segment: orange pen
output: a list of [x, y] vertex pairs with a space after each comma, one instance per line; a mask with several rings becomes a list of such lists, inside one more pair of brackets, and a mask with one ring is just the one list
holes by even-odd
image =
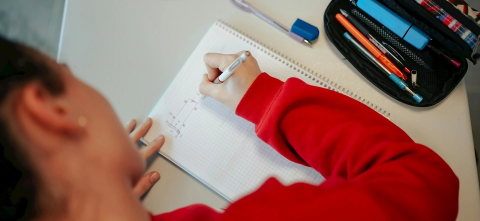
[[397, 76], [404, 81], [408, 80], [407, 79], [407, 76], [392, 62], [374, 45], [354, 26], [341, 14], [339, 12], [335, 17], [347, 30], [349, 32], [366, 48], [388, 69]]

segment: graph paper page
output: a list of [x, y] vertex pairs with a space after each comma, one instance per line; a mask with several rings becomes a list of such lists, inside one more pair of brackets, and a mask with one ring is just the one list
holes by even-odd
[[220, 22], [216, 22], [209, 30], [152, 111], [149, 116], [153, 119], [153, 125], [149, 132], [144, 139], [149, 143], [160, 134], [165, 134], [166, 141], [160, 152], [183, 169], [229, 200], [233, 201], [256, 190], [268, 177], [275, 177], [281, 182], [286, 185], [298, 182], [317, 184], [321, 183], [324, 179], [318, 172], [310, 168], [291, 162], [279, 154], [272, 148], [256, 137], [254, 125], [238, 116], [229, 109], [211, 98], [202, 96], [198, 92], [198, 87], [206, 70], [203, 57], [206, 53], [211, 52], [233, 54], [243, 50], [248, 50], [257, 60], [261, 70], [283, 81], [291, 77], [297, 77], [308, 83], [323, 87], [326, 83], [307, 76], [296, 66], [226, 26]]

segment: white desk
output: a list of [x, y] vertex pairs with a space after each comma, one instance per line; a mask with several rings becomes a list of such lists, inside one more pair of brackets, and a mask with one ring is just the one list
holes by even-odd
[[[99, 90], [110, 100], [123, 122], [131, 118], [143, 119], [155, 104], [213, 22], [220, 19], [286, 55], [356, 92], [365, 94], [379, 106], [388, 108], [391, 113], [392, 121], [401, 127], [416, 141], [432, 148], [446, 160], [460, 179], [460, 200], [458, 220], [480, 220], [480, 201], [470, 122], [470, 118], [464, 81], [459, 85], [446, 100], [432, 108], [412, 108], [394, 101], [375, 88], [347, 63], [327, 39], [323, 29], [323, 14], [330, 0], [303, 0], [289, 1], [267, 0], [250, 0], [253, 4], [282, 23], [291, 25], [298, 16], [319, 27], [321, 31], [320, 39], [312, 49], [301, 46], [257, 18], [240, 11], [233, 7], [228, 0], [95, 0], [68, 0], [59, 57], [60, 61], [67, 62], [75, 74]], [[159, 156], [148, 169], [160, 171], [162, 178], [152, 189], [144, 200], [144, 206], [155, 214], [168, 211], [194, 203], [203, 203], [219, 209], [226, 205], [225, 201], [191, 177]], [[480, 64], [475, 67], [470, 66], [469, 74], [480, 74]]]

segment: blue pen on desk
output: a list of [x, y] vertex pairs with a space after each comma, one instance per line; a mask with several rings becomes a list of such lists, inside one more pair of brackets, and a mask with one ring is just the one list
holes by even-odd
[[392, 81], [396, 83], [398, 87], [406, 92], [418, 103], [420, 103], [423, 99], [420, 95], [412, 91], [407, 85], [407, 84], [394, 74], [392, 73], [381, 63], [368, 51], [347, 32], [345, 32], [343, 36], [350, 42], [363, 54], [372, 62], [382, 70]]
[[255, 14], [256, 16], [270, 24], [281, 31], [288, 35], [295, 40], [301, 43], [303, 43], [309, 46], [312, 46], [312, 43], [308, 40], [296, 34], [287, 28], [283, 26], [268, 16], [258, 10], [246, 2], [242, 0], [231, 0], [234, 5], [243, 11]]

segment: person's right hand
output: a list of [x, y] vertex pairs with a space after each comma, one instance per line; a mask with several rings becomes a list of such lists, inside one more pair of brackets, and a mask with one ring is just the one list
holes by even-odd
[[203, 57], [206, 64], [208, 74], [205, 74], [199, 88], [199, 92], [204, 95], [211, 97], [235, 111], [239, 103], [249, 88], [255, 80], [261, 73], [260, 69], [256, 60], [251, 54], [242, 65], [222, 84], [214, 84], [213, 81], [240, 55], [245, 52], [243, 51], [235, 55], [229, 54], [230, 55], [214, 53], [208, 53]]

